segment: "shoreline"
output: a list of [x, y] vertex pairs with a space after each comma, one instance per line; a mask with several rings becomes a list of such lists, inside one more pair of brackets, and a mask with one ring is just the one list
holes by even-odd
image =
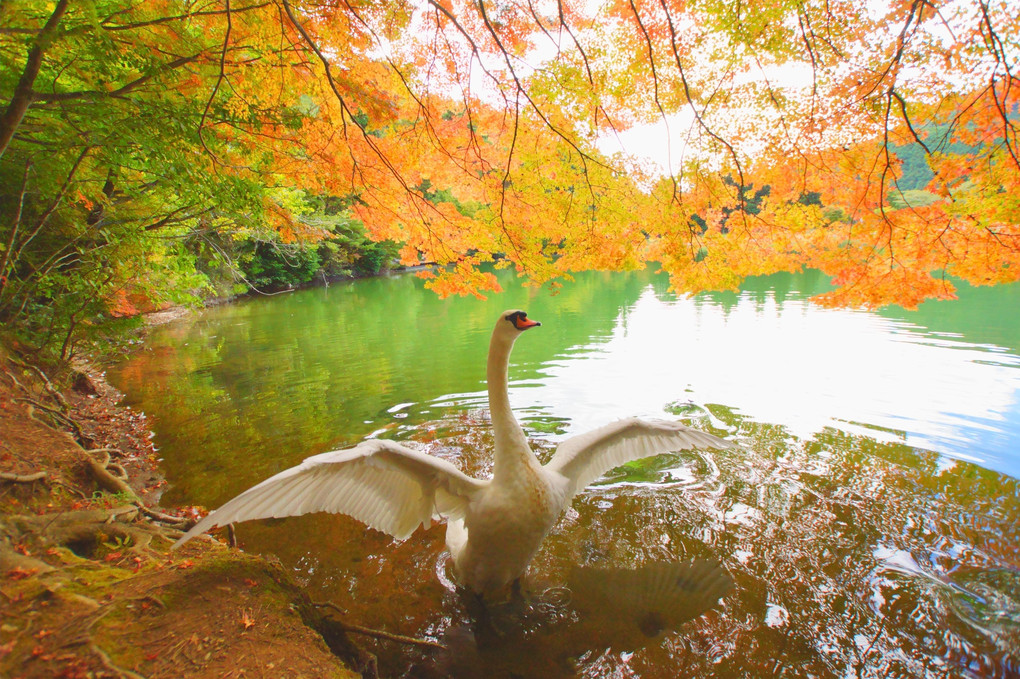
[[[0, 676], [22, 679], [50, 677], [172, 677], [259, 676], [275, 668], [289, 676], [353, 678], [375, 676], [375, 659], [349, 640], [349, 625], [333, 613], [311, 601], [276, 561], [228, 547], [210, 537], [193, 541], [171, 553], [170, 546], [200, 514], [195, 507], [159, 507], [164, 481], [145, 414], [120, 405], [123, 396], [96, 366], [80, 360], [53, 381], [43, 371], [0, 348], [0, 604], [4, 622], [0, 629]], [[149, 328], [191, 313], [183, 307], [159, 311], [144, 320]]]
[[[170, 552], [170, 544], [205, 513], [196, 507], [161, 507], [160, 500], [166, 484], [146, 414], [123, 404], [125, 395], [107, 381], [104, 366], [113, 356], [73, 359], [51, 376], [0, 343], [0, 600], [4, 621], [0, 629], [0, 676], [23, 679], [56, 677], [162, 677], [261, 676], [268, 670], [287, 668], [287, 676], [352, 678], [377, 676], [375, 658], [350, 639], [349, 634], [386, 635], [343, 620], [336, 610], [313, 602], [274, 558], [245, 553], [206, 535]], [[194, 307], [177, 305], [137, 314], [141, 322], [126, 353], [137, 349], [151, 330], [213, 307], [260, 295], [249, 294], [209, 299]], [[331, 281], [314, 280], [296, 290], [364, 279], [348, 276]], [[423, 265], [382, 272], [375, 276], [404, 275], [431, 267]], [[145, 594], [140, 597], [138, 580], [145, 583]]]
[[253, 289], [242, 294], [219, 297], [213, 297], [203, 300], [194, 307], [179, 304], [137, 314], [141, 319], [145, 330], [176, 321], [205, 308], [229, 304], [244, 300], [293, 292], [308, 289], [327, 288], [334, 284], [347, 283], [374, 278], [415, 274], [421, 271], [436, 268], [434, 264], [422, 264], [385, 270], [375, 274], [362, 276], [349, 276], [326, 279], [314, 278], [297, 287], [263, 291]]

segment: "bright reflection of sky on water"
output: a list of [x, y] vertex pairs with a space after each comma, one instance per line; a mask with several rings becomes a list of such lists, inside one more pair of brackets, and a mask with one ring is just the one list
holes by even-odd
[[[702, 300], [662, 301], [649, 290], [620, 317], [610, 337], [575, 349], [549, 362], [542, 370], [548, 377], [540, 384], [517, 385], [511, 396], [517, 409], [545, 411], [554, 402], [556, 416], [570, 419], [568, 434], [580, 433], [612, 419], [634, 415], [670, 417], [666, 409], [681, 390], [694, 404], [724, 404], [755, 420], [782, 425], [803, 439], [830, 427], [934, 450], [1020, 478], [1020, 462], [1015, 455], [1020, 405], [1020, 358], [995, 347], [973, 345], [950, 337], [939, 337], [909, 323], [862, 311], [821, 309], [803, 300], [761, 301], [745, 296], [728, 308]], [[632, 377], [657, 375], [653, 380]]]
[[[553, 441], [632, 415], [680, 419], [740, 443], [738, 450], [665, 455], [618, 469], [576, 498], [532, 563], [535, 592], [561, 591], [574, 566], [634, 570], [652, 564], [719, 563], [735, 584], [722, 605], [672, 632], [616, 648], [633, 631], [622, 614], [598, 624], [605, 641], [566, 604], [540, 603], [505, 621], [508, 635], [472, 641], [473, 619], [443, 575], [443, 529], [437, 526], [399, 544], [351, 519], [321, 515], [241, 523], [236, 532], [247, 549], [277, 555], [315, 599], [333, 601], [366, 626], [449, 643], [449, 658], [379, 643], [387, 676], [501, 677], [496, 663], [527, 677], [625, 676], [861, 676], [1017, 676], [1020, 641], [1020, 488], [1020, 286], [960, 287], [958, 300], [876, 312], [823, 309], [807, 301], [828, 284], [816, 271], [749, 279], [740, 293], [709, 293], [682, 300], [669, 293], [664, 275], [648, 271], [580, 274], [556, 295], [519, 285], [510, 272], [498, 272], [505, 291], [486, 300], [434, 297], [413, 277], [378, 278], [219, 307], [153, 331], [143, 348], [110, 373], [134, 406], [150, 415], [169, 485], [163, 502], [215, 506], [311, 454], [350, 445], [374, 433], [434, 452], [476, 477], [491, 473], [492, 438], [485, 412], [484, 362], [492, 325], [502, 309], [523, 308], [544, 325], [519, 339], [510, 364], [511, 401], [529, 436]], [[453, 659], [467, 666], [462, 674], [443, 664]]]

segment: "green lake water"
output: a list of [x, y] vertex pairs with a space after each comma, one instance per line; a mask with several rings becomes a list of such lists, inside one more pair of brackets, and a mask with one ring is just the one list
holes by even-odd
[[[676, 418], [741, 444], [735, 451], [674, 453], [615, 470], [576, 499], [539, 552], [525, 584], [525, 598], [482, 614], [454, 590], [446, 571], [442, 526], [420, 531], [401, 544], [346, 517], [319, 515], [238, 525], [239, 540], [250, 551], [276, 554], [317, 600], [332, 600], [361, 625], [438, 641], [446, 651], [422, 651], [384, 641], [365, 640], [386, 676], [587, 677], [768, 676], [1019, 676], [1020, 658], [1020, 285], [960, 289], [959, 300], [878, 312], [820, 309], [807, 298], [827, 289], [827, 279], [816, 272], [751, 279], [740, 292], [676, 298], [662, 275], [650, 271], [580, 275], [557, 293], [523, 287], [506, 271], [499, 275], [506, 292], [488, 298], [437, 299], [413, 275], [377, 278], [223, 305], [155, 330], [140, 350], [110, 371], [109, 377], [149, 419], [169, 484], [163, 503], [213, 507], [308, 456], [377, 436], [405, 441], [483, 477], [491, 470], [484, 378], [488, 336], [500, 310], [521, 307], [544, 325], [519, 339], [510, 363], [511, 403], [543, 459], [566, 437], [630, 415]], [[684, 591], [662, 593], [663, 572]]]

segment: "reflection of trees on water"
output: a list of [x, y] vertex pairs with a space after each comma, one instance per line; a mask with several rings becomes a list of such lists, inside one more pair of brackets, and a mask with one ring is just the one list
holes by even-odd
[[[511, 617], [503, 638], [479, 638], [469, 606], [438, 583], [435, 564], [443, 562], [443, 529], [436, 527], [399, 545], [342, 517], [305, 517], [270, 527], [241, 525], [238, 533], [298, 569], [315, 598], [330, 598], [362, 624], [440, 640], [487, 667], [520, 667], [513, 662], [534, 658], [536, 673], [525, 676], [613, 676], [630, 672], [644, 678], [687, 676], [913, 676], [1014, 676], [1018, 670], [1020, 595], [1020, 483], [1002, 475], [911, 448], [829, 430], [810, 440], [799, 440], [780, 427], [749, 421], [723, 407], [709, 404], [698, 426], [741, 441], [742, 451], [665, 455], [612, 472], [608, 480], [579, 496], [541, 548], [528, 577], [534, 592], [567, 584], [576, 568], [637, 571], [652, 564], [720, 561], [736, 586], [715, 608], [651, 639], [631, 637], [640, 627], [624, 614], [602, 616], [594, 629], [569, 607]], [[421, 428], [419, 439], [432, 429], [443, 430], [444, 439], [423, 445], [474, 474], [487, 472], [491, 437], [486, 421], [459, 415]], [[438, 666], [457, 676], [474, 676], [471, 663], [449, 665], [382, 642], [371, 642], [391, 674]]]
[[[630, 311], [643, 294], [671, 300], [667, 277], [651, 268], [628, 273], [584, 273], [553, 296], [547, 290], [522, 288], [510, 271], [496, 272], [506, 292], [485, 301], [468, 298], [441, 299], [421, 289], [421, 282], [412, 276], [372, 279], [224, 306], [156, 331], [145, 348], [110, 374], [151, 416], [172, 485], [168, 500], [213, 505], [313, 453], [352, 444], [384, 424], [397, 421], [386, 411], [400, 403], [426, 404], [441, 396], [483, 392], [485, 354], [493, 317], [506, 307], [521, 306], [546, 322], [536, 340], [517, 344], [510, 379], [522, 383], [538, 378], [543, 367], [564, 356], [584, 350], [626, 327]], [[745, 297], [763, 305], [827, 290], [826, 278], [817, 271], [747, 280], [744, 293], [709, 293], [698, 298], [698, 304], [716, 304], [728, 309]], [[1013, 287], [990, 289], [960, 288], [969, 304], [922, 307], [917, 322], [939, 331], [959, 331], [953, 318], [981, 333], [984, 326], [974, 314], [997, 318], [996, 333], [1005, 331], [1001, 313], [989, 313]], [[435, 411], [411, 408], [402, 424], [414, 425], [436, 417]]]
[[485, 301], [469, 298], [439, 299], [412, 276], [370, 279], [268, 299], [254, 299], [206, 311], [198, 317], [154, 331], [146, 347], [111, 373], [112, 379], [151, 415], [172, 485], [167, 501], [214, 505], [314, 453], [353, 444], [392, 418], [387, 411], [400, 402], [425, 403], [443, 395], [484, 391], [485, 362], [490, 332], [496, 315], [507, 307], [521, 307], [546, 323], [534, 342], [521, 342], [515, 351], [510, 380], [523, 381], [536, 378], [543, 362], [568, 352], [577, 338], [601, 338], [611, 333], [623, 309], [633, 304], [654, 277], [648, 270], [626, 274], [584, 273], [558, 294], [521, 287], [510, 271], [501, 271], [498, 278], [508, 292]]
[[[682, 554], [699, 541], [727, 564], [737, 584], [737, 593], [724, 601], [725, 615], [697, 620], [685, 629], [686, 641], [672, 651], [688, 672], [729, 676], [766, 676], [783, 667], [821, 676], [940, 676], [968, 670], [982, 676], [1005, 676], [1020, 669], [1020, 488], [1017, 481], [966, 463], [945, 461], [935, 454], [829, 430], [806, 442], [793, 438], [780, 427], [746, 421], [716, 405], [710, 409], [733, 430], [746, 449], [713, 454], [718, 476], [705, 485], [703, 476], [677, 473], [685, 467], [704, 468], [704, 453], [660, 457], [648, 465], [665, 485], [628, 485], [630, 474], [617, 472], [616, 485], [605, 486], [574, 502], [580, 518], [557, 538], [592, 545], [611, 550], [615, 558], [630, 560], [672, 549]], [[683, 651], [695, 637], [715, 646], [710, 658]], [[995, 602], [972, 614], [976, 599]]]
[[932, 300], [922, 303], [916, 311], [909, 312], [895, 306], [882, 309], [877, 313], [890, 318], [901, 319], [938, 333], [960, 338], [967, 343], [999, 347], [1020, 356], [1020, 315], [1007, 310], [1020, 309], [1020, 283], [978, 287], [953, 279], [953, 283], [957, 288], [957, 300]]
[[[954, 278], [952, 282], [957, 289], [957, 300], [930, 300], [923, 303], [915, 310], [909, 311], [894, 305], [873, 312], [883, 317], [913, 325], [975, 345], [989, 345], [1007, 350], [1015, 355], [1020, 354], [1020, 315], [1003, 311], [1020, 308], [1020, 283], [978, 287]], [[743, 301], [750, 301], [760, 309], [768, 305], [781, 305], [788, 300], [802, 300], [832, 290], [828, 276], [817, 270], [805, 270], [797, 273], [750, 277], [742, 282], [740, 292], [708, 292], [699, 294], [695, 299], [700, 304], [718, 305], [725, 312], [731, 310]], [[657, 297], [665, 301], [672, 299], [667, 290], [656, 287]]]
[[[551, 582], [565, 583], [573, 566], [638, 570], [648, 564], [720, 559], [736, 587], [717, 608], [632, 651], [614, 650], [611, 641], [590, 639], [588, 651], [570, 650], [570, 665], [593, 676], [628, 671], [642, 677], [808, 675], [824, 676], [1004, 676], [1020, 673], [1020, 487], [1015, 479], [903, 445], [889, 444], [831, 429], [801, 441], [779, 426], [745, 420], [725, 406], [677, 402], [672, 413], [745, 445], [739, 452], [670, 454], [622, 468], [578, 498], [537, 556], [532, 573]], [[471, 411], [425, 422], [427, 412], [410, 407], [404, 420], [386, 412], [400, 402], [426, 403], [440, 396], [482, 391], [486, 345], [494, 314], [507, 307], [520, 306], [545, 323], [540, 342], [518, 343], [510, 380], [531, 381], [547, 360], [577, 351], [577, 338], [609, 338], [643, 293], [666, 297], [665, 278], [648, 273], [581, 276], [556, 297], [515, 287], [504, 271], [507, 294], [485, 302], [471, 299], [437, 300], [411, 278], [383, 279], [296, 293], [286, 307], [258, 302], [230, 306], [166, 329], [119, 370], [119, 382], [151, 416], [174, 490], [169, 499], [213, 505], [310, 454], [359, 440], [385, 422], [401, 422], [398, 436], [416, 438], [471, 473], [485, 474], [491, 465], [489, 424]], [[275, 553], [306, 580], [315, 598], [332, 598], [365, 625], [434, 638], [471, 624], [467, 610], [435, 578], [444, 532], [434, 527], [399, 545], [343, 517], [316, 516], [240, 526], [238, 535], [254, 549]], [[397, 656], [391, 669], [398, 674], [417, 661]], [[774, 296], [801, 294], [807, 284], [801, 281]], [[763, 289], [746, 293], [765, 304], [771, 293]], [[382, 655], [394, 658], [393, 647], [378, 647]]]

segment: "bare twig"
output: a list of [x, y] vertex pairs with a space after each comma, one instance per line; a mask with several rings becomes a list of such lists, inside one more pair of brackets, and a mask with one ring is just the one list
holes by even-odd
[[31, 168], [31, 161], [26, 160], [23, 175], [21, 187], [12, 219], [11, 231], [9, 241], [0, 260], [0, 300], [7, 285], [7, 277], [6, 273], [9, 264], [13, 263], [10, 258], [10, 254], [14, 248], [18, 231], [20, 226], [26, 191], [28, 184], [29, 173]]
[[[437, 218], [447, 220], [446, 216], [425, 197], [424, 190], [409, 185], [403, 174], [392, 160], [376, 142], [365, 125], [360, 122], [355, 112], [342, 92], [333, 74], [332, 64], [316, 41], [298, 19], [289, 1], [283, 0], [283, 6], [293, 27], [301, 36], [308, 48], [315, 54], [322, 66], [325, 77], [341, 109], [342, 134], [344, 138], [348, 138], [348, 119], [352, 122], [354, 127], [360, 134], [362, 140], [411, 200], [411, 205], [419, 215], [421, 225], [427, 230], [431, 241], [437, 243], [449, 252], [445, 242], [439, 238], [430, 226], [430, 220], [427, 211]], [[354, 146], [348, 143], [348, 149], [356, 168], [359, 163], [354, 156]]]
[[[345, 631], [404, 644], [442, 650], [447, 650], [446, 646], [437, 642], [402, 635], [394, 634], [333, 618], [333, 621], [343, 627]], [[313, 603], [314, 607], [331, 609], [342, 615], [347, 613], [331, 602], [326, 602], [324, 603]]]
[[653, 97], [663, 123], [666, 134], [666, 144], [667, 169], [672, 185], [671, 202], [681, 205], [682, 200], [679, 184], [672, 168], [672, 143], [670, 137], [670, 129], [667, 116], [660, 99], [660, 85], [655, 63], [653, 45], [648, 31], [633, 0], [628, 0], [631, 10], [637, 24], [644, 38], [648, 53], [648, 63], [652, 73]]

